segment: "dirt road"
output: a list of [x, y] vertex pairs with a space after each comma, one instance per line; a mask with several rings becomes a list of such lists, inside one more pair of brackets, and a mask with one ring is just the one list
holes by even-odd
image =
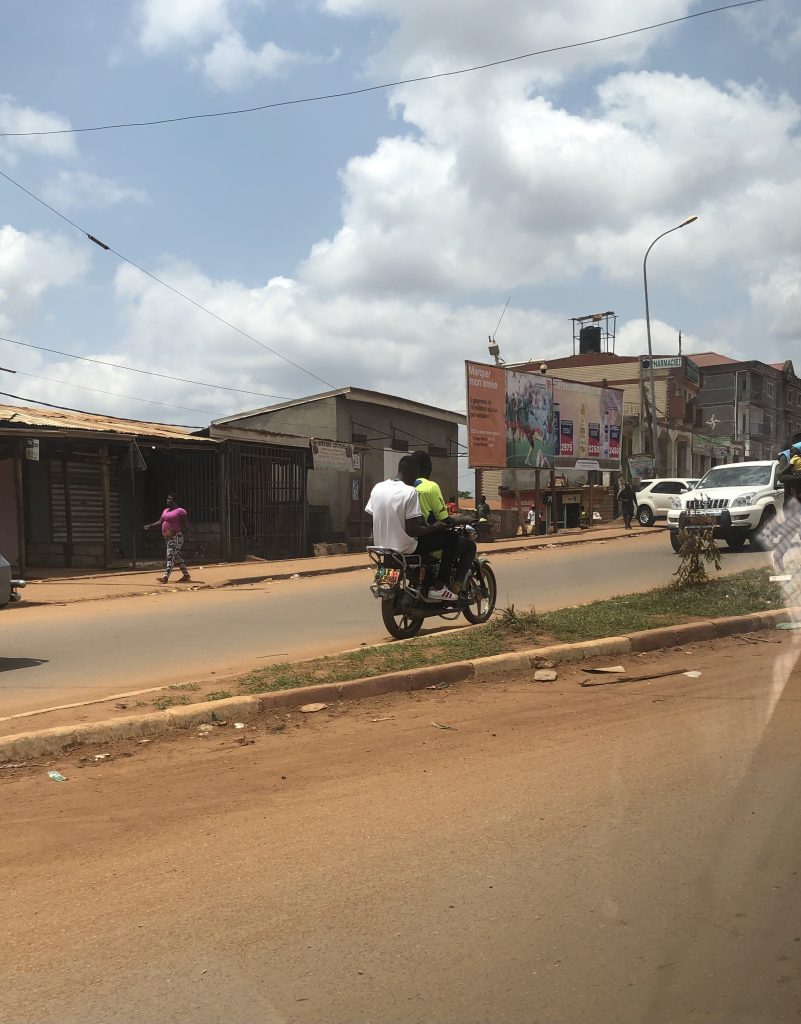
[[[114, 759], [95, 763], [92, 750], [20, 772], [1, 772], [4, 935], [0, 956], [0, 1019], [11, 1024], [140, 1023], [259, 1024], [445, 1024], [785, 1022], [801, 1020], [801, 764], [798, 757], [801, 705], [798, 648], [783, 644], [723, 642], [629, 660], [629, 672], [692, 668], [703, 674], [582, 690], [580, 668], [561, 669], [557, 683], [543, 687], [520, 677], [333, 708], [311, 717], [293, 713], [246, 731], [220, 728], [209, 737], [109, 749]], [[50, 782], [47, 768], [60, 768], [68, 782]]]
[[[0, 666], [0, 716], [207, 677], [213, 672], [220, 676], [260, 665], [337, 652], [386, 639], [378, 608], [369, 591], [370, 574], [365, 570], [344, 575], [258, 584], [218, 591], [170, 592], [155, 596], [86, 603], [63, 607], [15, 608], [3, 612]], [[670, 581], [677, 561], [662, 531], [650, 537], [504, 555], [493, 559], [499, 583], [499, 606], [537, 607], [540, 611], [653, 587]], [[766, 563], [767, 556], [747, 550], [723, 555], [725, 571], [737, 571]]]

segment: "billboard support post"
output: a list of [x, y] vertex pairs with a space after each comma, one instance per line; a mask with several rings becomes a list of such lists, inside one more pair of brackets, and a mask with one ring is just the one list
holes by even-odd
[[540, 471], [538, 468], [535, 472], [535, 497], [534, 508], [535, 512], [534, 523], [535, 536], [540, 534], [540, 507], [541, 503], [540, 494]]
[[555, 469], [552, 468], [550, 474], [551, 504], [551, 511], [552, 531], [554, 534], [558, 533], [558, 524], [557, 505], [556, 492]]

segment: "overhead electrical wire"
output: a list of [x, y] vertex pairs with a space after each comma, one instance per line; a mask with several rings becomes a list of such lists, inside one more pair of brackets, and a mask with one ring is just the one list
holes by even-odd
[[175, 410], [187, 411], [201, 414], [214, 415], [214, 410], [201, 409], [141, 398], [137, 396], [132, 396], [67, 381], [60, 380], [20, 370], [4, 370], [4, 371], [36, 380], [59, 384], [59, 385], [88, 391], [107, 396], [159, 406]]
[[469, 74], [537, 57], [616, 40], [702, 17], [764, 2], [764, 0], [741, 0], [739, 2], [697, 12], [652, 24], [591, 39], [547, 48], [464, 68], [397, 80], [360, 88], [267, 103], [249, 107], [168, 117], [142, 121], [132, 121], [82, 127], [21, 132], [2, 132], [0, 137], [25, 137], [73, 134], [164, 125], [181, 122], [244, 115], [278, 108], [309, 104], [357, 96], [398, 87]]
[[235, 393], [282, 400], [291, 400], [284, 396], [280, 396], [201, 381], [179, 377], [159, 372], [121, 364], [68, 352], [0, 336], [0, 342], [7, 342], [15, 345], [90, 363], [158, 378]]
[[334, 388], [333, 384], [274, 349], [236, 325], [232, 323], [169, 283], [160, 278], [99, 239], [0, 169], [0, 176], [9, 182], [85, 236], [89, 240], [105, 251], [110, 252], [123, 262], [131, 266], [141, 273], [169, 290], [216, 320], [285, 362], [323, 384], [330, 389]]

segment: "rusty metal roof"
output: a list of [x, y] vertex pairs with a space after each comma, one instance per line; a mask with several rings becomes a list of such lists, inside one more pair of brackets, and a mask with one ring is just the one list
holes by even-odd
[[158, 438], [175, 441], [189, 441], [204, 444], [218, 444], [213, 439], [196, 436], [188, 427], [169, 424], [131, 420], [95, 414], [45, 408], [8, 405], [0, 405], [0, 431], [23, 429], [57, 432], [95, 433], [99, 435], [118, 435], [131, 438], [136, 437]]

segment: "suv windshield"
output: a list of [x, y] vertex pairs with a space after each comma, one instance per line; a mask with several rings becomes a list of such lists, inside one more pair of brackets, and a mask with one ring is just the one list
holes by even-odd
[[696, 487], [696, 489], [737, 487], [766, 486], [771, 483], [772, 465], [730, 465], [717, 467], [709, 471]]

